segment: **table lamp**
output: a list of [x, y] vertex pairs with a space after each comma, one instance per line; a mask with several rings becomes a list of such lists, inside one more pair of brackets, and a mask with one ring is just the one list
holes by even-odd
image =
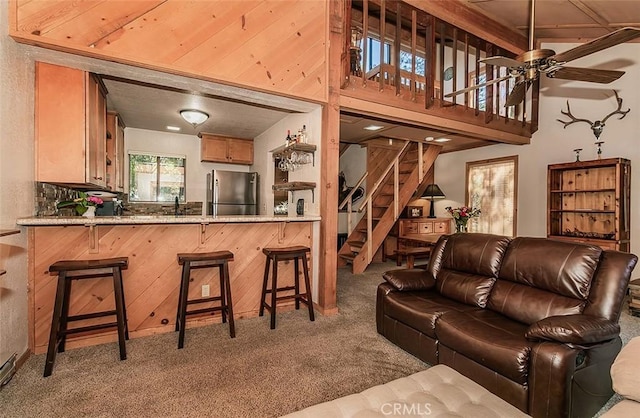
[[430, 207], [429, 214], [428, 218], [435, 218], [434, 209], [434, 199], [442, 199], [446, 197], [438, 185], [434, 184], [428, 185], [421, 198], [430, 199]]

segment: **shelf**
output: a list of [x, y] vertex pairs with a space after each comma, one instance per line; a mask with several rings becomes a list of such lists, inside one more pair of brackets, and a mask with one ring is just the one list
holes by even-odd
[[566, 235], [548, 235], [548, 238], [555, 239], [577, 240], [592, 241], [618, 242], [615, 238], [593, 237], [573, 235], [568, 234]]
[[549, 192], [554, 193], [562, 194], [581, 193], [586, 193], [607, 192], [614, 192], [617, 190], [613, 188], [607, 188], [605, 189], [593, 189], [571, 190], [552, 190]]
[[303, 152], [312, 154], [312, 166], [315, 166], [315, 152], [317, 148], [316, 145], [310, 144], [299, 143], [295, 143], [289, 146], [283, 145], [277, 148], [269, 151], [273, 153], [274, 160], [279, 159], [288, 158], [292, 152]]
[[611, 214], [615, 214], [615, 210], [609, 210], [587, 209], [574, 209], [570, 210], [558, 209], [551, 209], [550, 212], [555, 213], [596, 213]]
[[6, 270], [0, 270], [0, 276], [4, 275], [5, 273], [6, 275]]
[[0, 237], [5, 236], [17, 234], [21, 233], [20, 232], [20, 230], [16, 229], [0, 229]]
[[314, 190], [316, 186], [316, 182], [287, 182], [289, 183], [284, 183], [273, 185], [272, 188], [274, 192], [279, 191], [285, 191], [290, 192], [302, 190], [311, 190], [312, 196], [312, 202], [314, 202]]

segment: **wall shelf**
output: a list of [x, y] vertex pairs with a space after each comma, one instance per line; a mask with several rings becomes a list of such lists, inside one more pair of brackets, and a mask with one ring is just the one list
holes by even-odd
[[21, 233], [20, 232], [20, 230], [16, 229], [0, 229], [0, 237], [5, 236], [17, 234]]
[[312, 165], [315, 166], [315, 152], [317, 148], [316, 145], [310, 144], [298, 143], [294, 143], [288, 146], [284, 145], [279, 147], [272, 150], [271, 151], [273, 155], [274, 159], [285, 159], [290, 157], [292, 152], [303, 152], [312, 154]]
[[316, 182], [287, 182], [289, 183], [284, 183], [273, 185], [272, 188], [274, 192], [279, 191], [285, 191], [290, 192], [302, 190], [311, 190], [312, 196], [312, 202], [314, 202], [314, 190], [316, 186]]

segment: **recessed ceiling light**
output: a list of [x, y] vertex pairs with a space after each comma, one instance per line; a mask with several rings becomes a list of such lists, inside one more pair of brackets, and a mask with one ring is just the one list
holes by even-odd
[[363, 128], [363, 129], [371, 131], [376, 131], [384, 128], [384, 126], [374, 125], [370, 125]]
[[425, 136], [425, 141], [428, 141], [429, 142], [434, 140], [434, 137], [430, 136], [426, 137]]
[[441, 142], [439, 143], [448, 142], [452, 140], [448, 138], [447, 138], [440, 138], [433, 140], [436, 142]]
[[174, 131], [176, 132], [181, 130], [181, 128], [176, 126], [166, 126], [166, 129], [170, 131]]

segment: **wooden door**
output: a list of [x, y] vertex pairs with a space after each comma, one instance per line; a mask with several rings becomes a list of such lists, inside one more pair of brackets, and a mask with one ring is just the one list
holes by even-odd
[[85, 163], [86, 171], [86, 175], [85, 179], [86, 183], [102, 187], [106, 187], [106, 99], [100, 87], [98, 80], [90, 74], [85, 73], [87, 97], [86, 122], [86, 146], [87, 150]]
[[228, 145], [228, 162], [236, 164], [245, 164], [249, 165], [253, 164], [253, 140], [241, 139], [229, 138], [227, 143]]
[[224, 163], [228, 162], [227, 149], [227, 138], [217, 136], [202, 134], [201, 137], [201, 161], [214, 162], [220, 162]]
[[125, 162], [124, 139], [124, 125], [119, 115], [116, 115], [116, 126], [115, 149], [115, 170], [116, 180], [115, 182], [116, 190], [122, 192], [125, 190], [124, 184]]

